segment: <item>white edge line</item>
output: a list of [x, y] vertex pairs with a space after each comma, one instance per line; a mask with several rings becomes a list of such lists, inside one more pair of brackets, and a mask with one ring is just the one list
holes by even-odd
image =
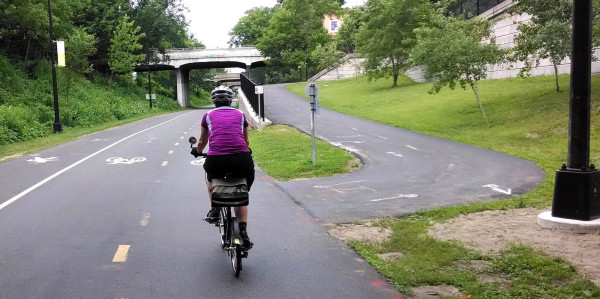
[[39, 187], [58, 176], [74, 167], [87, 160], [108, 149], [134, 136], [149, 130], [157, 127], [193, 112], [189, 112], [156, 125], [135, 133], [124, 138], [96, 152], [72, 164], [41, 181], [8, 200], [0, 205], [0, 210], [1, 210], [12, 203]]

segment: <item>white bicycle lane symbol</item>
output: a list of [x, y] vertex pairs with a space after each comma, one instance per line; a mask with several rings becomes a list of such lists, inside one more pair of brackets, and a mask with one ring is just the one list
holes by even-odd
[[200, 166], [204, 164], [205, 162], [205, 158], [202, 158], [198, 160], [194, 160], [190, 162], [190, 164], [196, 166]]
[[146, 158], [142, 157], [134, 157], [130, 159], [128, 159], [120, 157], [112, 157], [105, 160], [111, 165], [121, 164], [125, 164], [129, 165], [138, 162], [142, 162], [146, 160]]

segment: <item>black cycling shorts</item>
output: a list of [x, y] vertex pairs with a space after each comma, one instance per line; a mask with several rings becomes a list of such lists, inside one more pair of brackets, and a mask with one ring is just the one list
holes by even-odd
[[207, 156], [204, 164], [204, 168], [206, 172], [208, 181], [212, 181], [213, 178], [221, 178], [228, 174], [237, 177], [246, 177], [249, 191], [255, 178], [254, 164], [252, 156], [249, 152], [240, 153], [227, 155], [211, 155]]

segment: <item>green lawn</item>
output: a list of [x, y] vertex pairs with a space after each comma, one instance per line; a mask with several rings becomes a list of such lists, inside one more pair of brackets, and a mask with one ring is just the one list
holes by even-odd
[[[600, 298], [600, 288], [576, 272], [575, 268], [564, 261], [523, 246], [511, 245], [498, 256], [488, 256], [468, 250], [458, 243], [438, 241], [428, 236], [427, 231], [432, 224], [463, 214], [481, 211], [525, 207], [549, 207], [552, 201], [555, 172], [567, 159], [569, 76], [560, 76], [561, 92], [554, 91], [553, 77], [517, 78], [481, 81], [479, 91], [490, 124], [485, 124], [472, 90], [456, 90], [444, 89], [437, 95], [428, 94], [432, 83], [418, 84], [405, 77], [399, 80], [399, 88], [391, 88], [391, 80], [368, 82], [364, 77], [335, 81], [319, 82], [321, 105], [333, 110], [410, 130], [496, 150], [533, 161], [546, 171], [547, 177], [537, 189], [527, 194], [503, 200], [429, 210], [401, 219], [386, 219], [375, 221], [372, 225], [391, 228], [393, 232], [391, 239], [381, 244], [350, 242], [352, 246], [405, 294], [410, 294], [412, 287], [426, 285], [454, 285], [473, 298]], [[600, 76], [592, 76], [592, 118], [590, 160], [597, 163], [600, 159]], [[487, 260], [491, 265], [484, 273], [507, 278], [505, 283], [482, 282], [477, 271], [461, 269], [456, 261]], [[400, 252], [405, 256], [392, 262], [379, 259], [377, 253]], [[289, 90], [303, 96], [306, 82], [287, 86]]]
[[311, 137], [292, 128], [281, 125], [277, 125], [268, 127], [261, 131], [253, 130], [249, 132], [250, 146], [253, 150], [253, 156], [258, 165], [268, 174], [273, 177], [280, 180], [287, 180], [299, 178], [309, 178], [329, 176], [342, 173], [346, 173], [351, 171], [359, 166], [359, 162], [349, 153], [341, 149], [332, 146], [325, 142], [320, 140], [316, 140], [316, 165], [312, 165], [312, 144]]

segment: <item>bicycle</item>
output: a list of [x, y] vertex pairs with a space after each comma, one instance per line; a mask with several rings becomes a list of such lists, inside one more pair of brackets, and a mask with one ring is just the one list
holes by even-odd
[[[248, 248], [244, 247], [240, 232], [238, 221], [232, 212], [232, 207], [243, 206], [247, 205], [249, 201], [247, 183], [245, 178], [240, 178], [232, 176], [226, 176], [222, 178], [213, 178], [210, 196], [212, 207], [219, 207], [219, 219], [215, 225], [219, 228], [221, 246], [227, 253], [230, 258], [234, 274], [237, 278], [242, 269], [242, 258], [248, 258], [248, 250], [253, 246], [252, 242]], [[198, 156], [206, 157], [206, 153], [198, 153], [197, 148], [193, 146], [198, 140], [194, 137], [190, 137], [189, 140], [192, 150], [191, 154], [197, 158]], [[206, 217], [204, 220], [212, 224]]]

